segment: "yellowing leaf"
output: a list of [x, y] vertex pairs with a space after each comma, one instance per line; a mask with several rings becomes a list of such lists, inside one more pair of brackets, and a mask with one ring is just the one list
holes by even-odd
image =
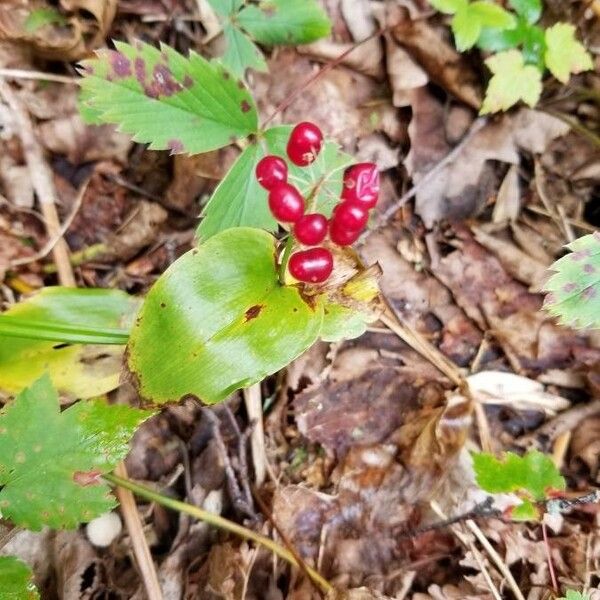
[[506, 110], [521, 101], [532, 107], [538, 102], [542, 91], [542, 77], [540, 72], [535, 66], [525, 65], [523, 56], [518, 50], [509, 50], [490, 57], [485, 62], [492, 72], [493, 76], [489, 83], [480, 114], [486, 114]]
[[593, 63], [590, 55], [582, 44], [575, 37], [576, 29], [573, 25], [565, 23], [558, 23], [545, 31], [546, 46], [545, 61], [548, 68], [557, 79], [563, 83], [567, 83], [571, 74], [575, 74], [593, 69]]

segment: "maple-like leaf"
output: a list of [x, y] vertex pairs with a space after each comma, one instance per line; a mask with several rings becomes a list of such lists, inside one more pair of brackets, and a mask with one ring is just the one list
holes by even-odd
[[39, 530], [46, 525], [55, 528], [72, 528], [109, 510], [116, 504], [108, 486], [101, 479], [101, 474], [109, 472], [126, 456], [130, 439], [138, 426], [153, 413], [119, 405], [109, 405], [103, 400], [80, 401], [61, 413], [57, 395], [48, 376], [44, 375], [5, 406], [0, 413], [0, 495], [0, 514], [17, 525], [32, 530]]
[[481, 110], [481, 114], [485, 114], [509, 109], [521, 100], [531, 107], [537, 103], [541, 95], [542, 89], [542, 74], [535, 66], [525, 64], [522, 53], [516, 50], [509, 50], [492, 56], [485, 61], [493, 74], [488, 86]]
[[473, 453], [473, 460], [477, 483], [483, 490], [492, 493], [520, 493], [539, 501], [545, 499], [548, 490], [565, 490], [565, 481], [549, 456], [535, 450], [527, 452], [523, 457], [508, 451], [501, 460], [488, 453]]
[[223, 27], [223, 33], [226, 43], [226, 50], [220, 61], [235, 75], [239, 77], [244, 77], [246, 69], [250, 68], [259, 71], [264, 72], [268, 70], [267, 64], [261, 51], [245, 33], [230, 23], [226, 23]]
[[546, 65], [551, 72], [557, 79], [563, 83], [567, 83], [571, 74], [575, 74], [593, 69], [593, 62], [590, 55], [582, 44], [575, 37], [576, 29], [573, 25], [566, 23], [558, 23], [546, 30], [545, 35], [546, 46], [545, 59]]
[[554, 273], [544, 286], [548, 293], [545, 299], [544, 308], [552, 315], [558, 317], [562, 324], [575, 327], [593, 327], [600, 328], [600, 233], [596, 232], [580, 238], [566, 246], [571, 252], [554, 263], [550, 268]]
[[452, 27], [455, 38], [456, 48], [462, 52], [471, 48], [476, 44], [484, 28], [490, 28], [502, 30], [513, 28], [516, 23], [514, 17], [507, 11], [498, 5], [482, 0], [466, 4], [457, 11], [452, 20]]
[[96, 59], [82, 62], [82, 101], [95, 121], [117, 124], [122, 131], [132, 135], [135, 141], [149, 144], [151, 149], [191, 154], [205, 152], [225, 146], [256, 131], [258, 126], [258, 118], [253, 99], [241, 80], [236, 80], [224, 66], [218, 63], [210, 63], [194, 52], [186, 58], [164, 44], [158, 49], [138, 41], [131, 45], [115, 41], [116, 50], [100, 50]]

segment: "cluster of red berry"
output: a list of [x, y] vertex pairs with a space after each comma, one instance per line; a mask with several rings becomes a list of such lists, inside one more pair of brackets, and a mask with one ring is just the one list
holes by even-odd
[[[282, 157], [270, 155], [263, 158], [257, 165], [256, 176], [258, 181], [269, 193], [268, 199], [270, 211], [278, 222], [293, 224], [292, 232], [297, 242], [310, 248], [295, 252], [289, 259], [288, 267], [291, 274], [297, 280], [308, 283], [322, 283], [328, 279], [333, 269], [333, 257], [329, 249], [319, 246], [328, 235], [332, 243], [341, 246], [348, 246], [356, 241], [367, 224], [370, 209], [377, 203], [379, 192], [379, 175], [376, 165], [372, 163], [355, 164], [347, 169], [344, 175], [343, 189], [340, 202], [334, 209], [330, 221], [321, 213], [305, 213], [305, 201], [300, 192], [288, 182], [288, 165]], [[287, 146], [287, 156], [293, 164], [304, 167], [312, 163], [320, 153], [323, 143], [323, 134], [317, 126], [308, 122], [299, 123], [292, 131]]]

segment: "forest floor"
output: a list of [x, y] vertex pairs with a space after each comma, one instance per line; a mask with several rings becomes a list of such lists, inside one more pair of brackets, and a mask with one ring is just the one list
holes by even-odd
[[[277, 48], [268, 54], [269, 73], [249, 73], [248, 81], [262, 116], [268, 115], [306, 80], [363, 36], [384, 31], [316, 78], [274, 122], [313, 121], [359, 160], [376, 162], [382, 173], [382, 192], [375, 227], [357, 249], [365, 262], [382, 265], [381, 291], [400, 320], [445, 357], [470, 382], [473, 398], [465, 398], [431, 360], [406, 344], [407, 336], [379, 321], [355, 341], [317, 345], [259, 387], [265, 432], [252, 427], [241, 393], [211, 411], [217, 420], [192, 400], [167, 408], [140, 427], [127, 460], [128, 475], [168, 494], [204, 506], [268, 535], [282, 538], [339, 589], [365, 588], [354, 597], [432, 600], [554, 597], [548, 553], [561, 591], [587, 589], [592, 600], [600, 598], [600, 506], [591, 503], [547, 520], [548, 542], [540, 525], [485, 517], [444, 527], [434, 524], [467, 511], [486, 497], [474, 482], [469, 452], [538, 449], [552, 456], [576, 496], [600, 484], [600, 334], [563, 328], [541, 310], [547, 269], [563, 253], [565, 243], [600, 228], [600, 13], [597, 2], [548, 0], [543, 18], [574, 23], [595, 60], [596, 70], [574, 77], [568, 85], [549, 83], [540, 105], [482, 119], [464, 99], [481, 98], [486, 75], [479, 53], [457, 55], [444, 20], [419, 0], [322, 0], [334, 26], [332, 38], [297, 48]], [[86, 126], [77, 112], [76, 59], [113, 39], [163, 41], [185, 54], [191, 48], [210, 56], [219, 52], [219, 36], [205, 40], [214, 23], [199, 14], [200, 0], [120, 0], [115, 17], [103, 20], [109, 0], [69, 0], [82, 9], [81, 28], [97, 27], [97, 39], [81, 38], [76, 58], [73, 40], [8, 39], [0, 43], [0, 68], [43, 72], [32, 79], [0, 70], [31, 119], [55, 184], [60, 220], [71, 220], [63, 236], [75, 258], [76, 284], [82, 287], [111, 287], [142, 295], [176, 258], [192, 246], [201, 208], [240, 152], [235, 146], [193, 157], [150, 151], [109, 126]], [[260, 548], [141, 500], [137, 505], [166, 599], [304, 599], [321, 597], [308, 579]], [[69, 532], [16, 533], [1, 551], [22, 556], [34, 566], [43, 599], [145, 599], [126, 529], [106, 550], [91, 545], [83, 528]], [[11, 107], [0, 102], [0, 293], [5, 309], [35, 289], [58, 284], [50, 256], [42, 252], [48, 239]], [[117, 402], [138, 402], [134, 388], [125, 383], [111, 395]], [[399, 10], [414, 30], [407, 45], [406, 29], [395, 26]], [[426, 69], [417, 60], [428, 55]]]

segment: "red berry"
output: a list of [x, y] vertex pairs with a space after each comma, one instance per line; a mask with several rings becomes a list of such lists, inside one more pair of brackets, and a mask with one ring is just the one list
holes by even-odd
[[353, 244], [359, 237], [361, 233], [361, 230], [351, 230], [343, 227], [338, 223], [332, 220], [329, 233], [331, 241], [340, 246], [347, 246]]
[[308, 283], [322, 283], [328, 279], [333, 269], [333, 258], [331, 252], [324, 248], [317, 247], [297, 252], [291, 256], [288, 265], [289, 271], [294, 278], [300, 281]]
[[268, 190], [272, 189], [278, 184], [287, 182], [288, 170], [287, 163], [281, 158], [277, 156], [269, 155], [260, 160], [256, 167], [256, 176], [259, 183], [262, 187]]
[[337, 205], [334, 209], [333, 214], [332, 221], [338, 228], [345, 229], [352, 231], [361, 231], [365, 226], [368, 220], [368, 209], [362, 205], [355, 202], [348, 201]]
[[315, 124], [308, 122], [302, 122], [295, 126], [290, 135], [287, 147], [287, 152], [288, 156], [293, 163], [299, 166], [306, 166], [313, 162], [321, 149], [323, 141], [323, 135], [320, 129]]
[[328, 222], [326, 217], [319, 213], [313, 213], [302, 216], [294, 225], [294, 234], [297, 240], [302, 244], [312, 246], [319, 244], [323, 241], [327, 233]]
[[293, 186], [287, 183], [280, 183], [269, 192], [268, 201], [269, 207], [271, 212], [277, 221], [282, 222], [296, 222], [303, 215], [305, 206], [304, 199], [298, 190]]
[[376, 204], [378, 199], [380, 183], [379, 178], [379, 172], [376, 165], [372, 163], [360, 163], [352, 166], [346, 170], [344, 177], [344, 185], [342, 193], [342, 199], [350, 201], [360, 202], [368, 208], [373, 208]]

